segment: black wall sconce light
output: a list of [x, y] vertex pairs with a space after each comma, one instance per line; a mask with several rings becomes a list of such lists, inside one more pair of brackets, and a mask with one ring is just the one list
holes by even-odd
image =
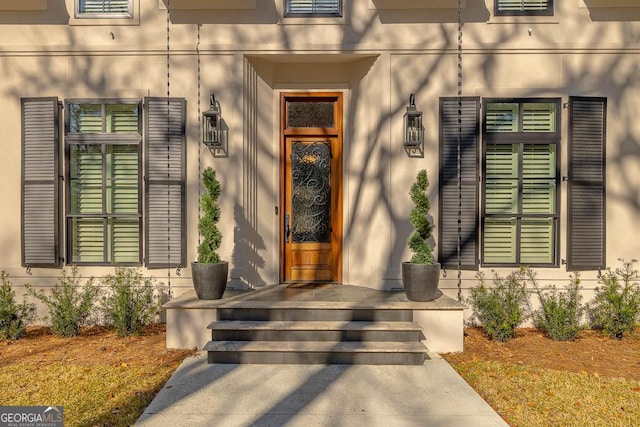
[[424, 133], [423, 118], [422, 120], [423, 113], [416, 108], [415, 103], [415, 96], [412, 92], [410, 96], [409, 104], [404, 115], [404, 143], [405, 147], [409, 148], [421, 146], [424, 142]]
[[221, 117], [221, 110], [219, 102], [215, 98], [215, 94], [210, 94], [210, 107], [208, 111], [203, 112], [203, 142], [206, 146], [219, 148], [225, 146], [227, 134], [226, 128]]

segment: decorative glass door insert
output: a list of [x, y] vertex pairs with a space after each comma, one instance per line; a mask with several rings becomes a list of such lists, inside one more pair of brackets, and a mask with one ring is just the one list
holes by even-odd
[[294, 140], [292, 158], [292, 215], [291, 238], [292, 242], [322, 242], [326, 243], [330, 241], [331, 199], [330, 174], [331, 170], [330, 159], [330, 144], [325, 141], [316, 141], [309, 143]]

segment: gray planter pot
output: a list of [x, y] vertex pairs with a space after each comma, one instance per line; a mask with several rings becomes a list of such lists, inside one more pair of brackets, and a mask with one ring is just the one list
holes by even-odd
[[228, 275], [228, 262], [224, 262], [216, 264], [201, 264], [194, 261], [191, 265], [192, 271], [192, 279], [195, 291], [199, 299], [208, 300], [221, 299], [226, 288]]
[[438, 290], [440, 271], [440, 264], [413, 264], [405, 261], [402, 265], [402, 278], [405, 291], [408, 299], [415, 301], [431, 301], [443, 295]]

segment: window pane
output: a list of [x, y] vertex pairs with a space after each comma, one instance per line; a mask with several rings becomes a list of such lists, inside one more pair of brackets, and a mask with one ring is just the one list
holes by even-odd
[[549, 5], [549, 0], [498, 0], [498, 11], [502, 12], [515, 11], [544, 11], [548, 9]]
[[531, 219], [529, 220], [522, 220], [521, 231], [521, 263], [525, 264], [538, 263], [554, 263], [553, 244], [554, 240], [553, 235], [553, 219]]
[[523, 182], [523, 205], [522, 212], [528, 214], [551, 214], [555, 213], [556, 188], [555, 184], [555, 180], [531, 180]]
[[556, 132], [556, 103], [525, 103], [523, 106], [523, 132]]
[[106, 105], [106, 122], [103, 128], [102, 104], [69, 104], [69, 132], [74, 133], [140, 133], [139, 126], [139, 104], [110, 104]]
[[523, 154], [523, 178], [555, 178], [556, 174], [556, 144], [542, 145], [538, 145], [529, 144], [524, 145]]
[[339, 15], [341, 11], [341, 0], [286, 0], [286, 10], [285, 14], [294, 14], [311, 15], [315, 14], [332, 15]]
[[84, 14], [96, 13], [97, 14], [108, 13], [125, 14], [129, 12], [129, 0], [79, 0], [79, 13]]
[[104, 219], [82, 218], [72, 218], [71, 223], [71, 230], [73, 242], [72, 262], [87, 263], [139, 263], [139, 234], [140, 224], [139, 219], [109, 219], [107, 223], [107, 231], [109, 238], [109, 256], [105, 259]]
[[489, 144], [486, 149], [486, 174], [487, 179], [496, 179], [505, 178], [509, 179], [518, 177], [518, 144], [511, 144], [497, 145]]
[[519, 104], [513, 103], [488, 103], [485, 115], [486, 132], [515, 132], [519, 131]]
[[486, 171], [485, 194], [485, 209], [486, 213], [516, 213], [518, 204], [518, 145], [488, 145], [486, 151]]
[[109, 221], [110, 245], [110, 253], [109, 262], [122, 263], [136, 263], [140, 261], [139, 257], [140, 245], [139, 237], [140, 223], [138, 219], [113, 219]]
[[484, 246], [483, 251], [485, 263], [516, 263], [516, 236], [517, 222], [516, 218], [498, 219], [485, 219], [484, 224]]
[[523, 156], [523, 213], [552, 214], [556, 211], [556, 145], [525, 145]]
[[106, 125], [106, 132], [113, 133], [126, 133], [128, 132], [139, 133], [139, 124], [138, 117], [139, 113], [138, 108], [138, 104], [108, 104], [106, 110], [107, 110]]
[[91, 262], [100, 263], [104, 262], [104, 224], [102, 219], [72, 218], [71, 222], [72, 246], [72, 258], [71, 262]]
[[102, 190], [102, 157], [101, 146], [97, 145], [70, 145], [70, 188], [71, 214], [103, 213], [102, 199], [103, 197]]
[[508, 180], [499, 182], [487, 181], [486, 186], [486, 201], [485, 212], [489, 214], [502, 213], [517, 213], [518, 189], [517, 180]]
[[288, 114], [288, 119], [287, 128], [309, 128], [313, 127], [322, 128], [332, 128], [335, 126], [334, 121], [334, 102], [287, 102]]
[[102, 105], [98, 104], [69, 104], [69, 132], [74, 133], [102, 133]]
[[106, 181], [107, 199], [107, 209], [108, 213], [138, 213], [139, 199], [139, 184], [138, 173], [139, 169], [138, 154], [138, 146], [132, 145], [112, 145], [107, 147], [107, 168], [108, 172]]

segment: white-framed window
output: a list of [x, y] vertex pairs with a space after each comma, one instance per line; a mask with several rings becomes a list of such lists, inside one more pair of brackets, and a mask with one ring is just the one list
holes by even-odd
[[342, 0], [284, 0], [284, 17], [342, 17]]
[[133, 0], [75, 0], [75, 18], [133, 18]]

